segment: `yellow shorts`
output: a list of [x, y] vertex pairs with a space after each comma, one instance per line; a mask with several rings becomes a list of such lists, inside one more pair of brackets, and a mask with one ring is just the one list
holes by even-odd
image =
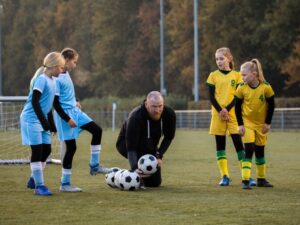
[[267, 143], [267, 134], [263, 134], [262, 131], [262, 126], [256, 127], [255, 128], [251, 127], [252, 128], [248, 127], [245, 126], [245, 133], [242, 139], [244, 143], [254, 143], [256, 145], [261, 146], [265, 146]]
[[209, 134], [214, 135], [226, 135], [228, 131], [229, 134], [238, 134], [238, 124], [235, 115], [233, 117], [230, 113], [229, 116], [229, 121], [223, 121], [218, 114], [212, 114], [211, 122], [210, 125], [210, 129]]

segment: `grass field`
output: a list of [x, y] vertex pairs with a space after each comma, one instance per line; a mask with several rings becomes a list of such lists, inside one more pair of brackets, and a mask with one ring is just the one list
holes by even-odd
[[[255, 188], [251, 190], [242, 190], [240, 172], [231, 140], [227, 139], [227, 153], [229, 161], [229, 167], [232, 181], [229, 187], [218, 187], [219, 177], [215, 156], [215, 147], [214, 138], [208, 135], [207, 131], [195, 130], [178, 130], [175, 139], [165, 157], [163, 163], [163, 182], [161, 187], [132, 192], [122, 191], [108, 187], [105, 183], [103, 175], [90, 176], [88, 167], [90, 138], [87, 134], [83, 134], [78, 141], [78, 149], [74, 160], [72, 182], [83, 189], [83, 193], [62, 193], [58, 192], [61, 170], [60, 165], [47, 165], [45, 172], [45, 180], [47, 185], [54, 194], [50, 197], [33, 196], [33, 192], [25, 187], [26, 182], [30, 173], [28, 165], [0, 166], [0, 225], [35, 225], [39, 224], [52, 225], [97, 225], [101, 224], [110, 225], [121, 225], [184, 224], [201, 224], [260, 225], [300, 225], [300, 178], [299, 174], [300, 156], [299, 147], [300, 133], [294, 132], [274, 132], [269, 135], [269, 142], [266, 148], [267, 168], [267, 179], [276, 186], [272, 188]], [[111, 167], [116, 166], [123, 168], [128, 168], [128, 162], [117, 153], [114, 146], [117, 134], [108, 130], [103, 133], [102, 154], [103, 165]]]

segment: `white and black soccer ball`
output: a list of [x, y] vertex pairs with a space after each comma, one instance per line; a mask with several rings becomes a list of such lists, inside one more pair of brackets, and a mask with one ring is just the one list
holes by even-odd
[[119, 177], [119, 181], [120, 189], [124, 190], [133, 191], [139, 189], [140, 185], [140, 179], [141, 179], [137, 172], [133, 171], [125, 170]]
[[121, 170], [121, 169], [117, 167], [113, 167], [115, 168], [112, 168], [112, 172], [109, 173], [105, 175], [105, 180], [108, 186], [113, 187], [113, 188], [116, 187], [115, 182], [114, 184], [115, 177], [115, 173], [120, 170]]
[[143, 173], [144, 174], [153, 174], [157, 171], [158, 163], [157, 158], [154, 156], [150, 154], [146, 154], [141, 157], [140, 158], [138, 161], [138, 169], [140, 169]]
[[114, 178], [114, 183], [115, 187], [121, 188], [120, 187], [120, 181], [119, 183], [120, 179], [120, 175], [125, 171], [127, 171], [125, 169], [121, 169], [115, 173]]

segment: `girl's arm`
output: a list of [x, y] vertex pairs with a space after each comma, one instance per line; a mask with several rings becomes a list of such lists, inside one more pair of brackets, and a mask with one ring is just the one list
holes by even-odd
[[37, 90], [34, 90], [33, 92], [32, 99], [32, 103], [33, 109], [37, 116], [42, 126], [45, 131], [48, 131], [50, 128], [49, 124], [42, 111], [41, 107], [39, 103], [40, 97], [42, 93]]
[[220, 106], [215, 97], [215, 87], [210, 85], [208, 86], [209, 90], [209, 95], [211, 103], [215, 109], [219, 112], [222, 110], [221, 106]]
[[266, 100], [268, 104], [267, 115], [265, 121], [266, 124], [271, 124], [272, 118], [274, 113], [275, 105], [274, 96], [273, 96], [269, 98], [266, 98]]
[[238, 124], [240, 126], [244, 125], [242, 117], [242, 106], [241, 108], [243, 101], [243, 99], [238, 99], [240, 98], [235, 97], [236, 101], [235, 108], [235, 112]]
[[265, 123], [262, 129], [262, 133], [268, 133], [271, 127], [271, 123], [274, 112], [275, 107], [274, 96], [273, 96], [269, 98], [266, 98], [266, 100], [268, 104], [267, 115], [265, 121]]

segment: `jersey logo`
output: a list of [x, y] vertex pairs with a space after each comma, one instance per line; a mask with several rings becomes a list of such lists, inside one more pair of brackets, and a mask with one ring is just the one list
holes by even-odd
[[231, 86], [233, 86], [234, 88], [235, 84], [235, 80], [231, 80]]
[[265, 99], [263, 95], [260, 95], [259, 99], [263, 102]]

